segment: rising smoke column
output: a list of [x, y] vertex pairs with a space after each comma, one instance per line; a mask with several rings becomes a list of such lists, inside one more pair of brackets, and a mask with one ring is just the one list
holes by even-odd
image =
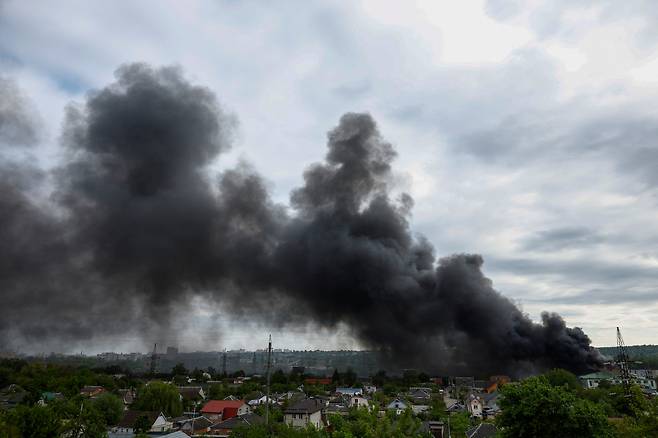
[[393, 147], [382, 138], [373, 119], [367, 114], [346, 114], [328, 136], [328, 150], [324, 162], [310, 166], [304, 174], [304, 185], [291, 193], [289, 209], [271, 202], [263, 179], [245, 163], [214, 176], [208, 167], [229, 147], [235, 119], [221, 109], [211, 90], [188, 83], [177, 68], [154, 69], [141, 63], [120, 67], [115, 84], [89, 94], [84, 104], [69, 107], [63, 137], [66, 159], [49, 175], [55, 184], [49, 204], [31, 200], [28, 187], [37, 181], [24, 165], [15, 175], [4, 170], [0, 182], [12, 188], [0, 193], [0, 206], [16, 206], [0, 210], [0, 242], [7, 249], [0, 260], [2, 300], [14, 307], [1, 309], [0, 333], [4, 342], [17, 333], [27, 340], [69, 340], [118, 334], [130, 327], [148, 336], [172, 336], [169, 321], [195, 295], [221, 303], [237, 313], [279, 325], [314, 323], [330, 328], [346, 322], [362, 342], [404, 366], [428, 366], [445, 370], [449, 364], [471, 372], [512, 372], [557, 366], [579, 371], [598, 365], [598, 354], [582, 330], [567, 328], [559, 316], [545, 313], [541, 324], [534, 323], [494, 289], [481, 272], [482, 258], [476, 255], [456, 255], [436, 261], [432, 245], [424, 237], [413, 235], [409, 223], [413, 202], [409, 195], [392, 196], [392, 163], [396, 155]]
[[286, 228], [274, 258], [283, 288], [309, 307], [314, 319], [327, 326], [346, 321], [366, 344], [388, 352], [400, 363], [410, 365], [410, 358], [444, 369], [448, 366], [473, 372], [528, 370], [535, 368], [558, 367], [581, 371], [597, 365], [600, 359], [581, 329], [568, 329], [561, 318], [554, 314], [542, 314], [542, 324], [535, 324], [510, 301], [492, 288], [491, 283], [481, 272], [482, 258], [477, 255], [456, 255], [441, 259], [435, 267], [434, 249], [424, 237], [414, 238], [409, 227], [412, 199], [406, 194], [393, 201], [389, 196], [391, 164], [396, 155], [391, 146], [382, 139], [372, 118], [366, 114], [345, 114], [335, 129], [330, 132], [325, 163], [312, 166], [305, 174], [305, 186], [292, 192], [291, 203], [298, 213]]

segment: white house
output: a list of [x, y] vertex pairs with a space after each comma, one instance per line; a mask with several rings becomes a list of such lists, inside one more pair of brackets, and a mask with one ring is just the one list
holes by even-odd
[[394, 410], [396, 411], [396, 415], [399, 415], [408, 408], [407, 404], [402, 401], [401, 400], [396, 398], [396, 399], [391, 402], [387, 407], [388, 410]]
[[[267, 403], [267, 396], [265, 395], [261, 397], [256, 399], [250, 400], [247, 404], [251, 406], [256, 406], [263, 405]], [[271, 396], [268, 403], [272, 404], [276, 404], [276, 402]]]
[[318, 429], [322, 429], [322, 416], [321, 412], [324, 406], [323, 402], [317, 399], [306, 399], [298, 402], [287, 408], [284, 412], [284, 422], [291, 427], [300, 428], [305, 428], [310, 425], [312, 425]]
[[357, 408], [363, 408], [361, 407], [368, 408], [369, 406], [369, 400], [364, 397], [359, 395], [355, 395], [355, 396], [350, 397], [348, 404], [349, 407], [352, 408], [356, 407]]
[[171, 430], [173, 423], [167, 420], [167, 419], [162, 412], [152, 411], [139, 411], [129, 410], [124, 412], [123, 417], [117, 426], [112, 429], [112, 432], [126, 434], [134, 434], [136, 425], [143, 421], [142, 417], [146, 418], [146, 422], [151, 426], [147, 432], [157, 432], [161, 433]]
[[471, 416], [481, 418], [483, 410], [483, 401], [481, 397], [474, 394], [470, 394], [467, 398], [466, 402], [466, 406], [468, 411]]

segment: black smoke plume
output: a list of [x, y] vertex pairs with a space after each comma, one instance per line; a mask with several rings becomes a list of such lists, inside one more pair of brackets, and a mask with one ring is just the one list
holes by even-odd
[[[60, 343], [122, 335], [130, 330], [149, 338], [171, 330], [169, 322], [195, 295], [223, 305], [235, 313], [282, 325], [311, 322], [330, 328], [346, 323], [365, 346], [378, 350], [398, 364], [443, 370], [518, 374], [523, 371], [559, 367], [579, 372], [599, 366], [599, 355], [580, 328], [568, 328], [558, 314], [544, 314], [541, 325], [533, 322], [495, 289], [481, 271], [481, 256], [462, 254], [436, 260], [433, 247], [425, 238], [412, 234], [409, 222], [413, 201], [406, 193], [392, 199], [391, 166], [397, 153], [381, 136], [373, 119], [367, 114], [346, 113], [329, 133], [325, 160], [306, 169], [303, 186], [291, 192], [289, 207], [272, 203], [264, 180], [245, 163], [216, 175], [208, 168], [229, 146], [236, 120], [222, 110], [211, 90], [188, 83], [178, 68], [155, 69], [140, 63], [119, 68], [116, 82], [87, 96], [85, 104], [69, 107], [62, 137], [65, 159], [51, 171], [39, 170], [13, 158], [9, 152], [31, 135], [24, 108], [13, 92], [0, 111], [0, 141], [4, 143], [0, 199], [0, 299], [0, 347], [16, 347], [15, 342]], [[37, 195], [45, 186], [51, 187], [48, 197]]]

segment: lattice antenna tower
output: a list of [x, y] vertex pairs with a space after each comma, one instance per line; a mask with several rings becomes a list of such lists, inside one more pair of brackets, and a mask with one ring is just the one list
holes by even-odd
[[629, 358], [626, 346], [625, 344], [619, 327], [617, 327], [617, 363], [620, 369], [620, 377], [625, 391], [627, 395], [630, 395], [631, 378], [630, 374], [629, 365]]

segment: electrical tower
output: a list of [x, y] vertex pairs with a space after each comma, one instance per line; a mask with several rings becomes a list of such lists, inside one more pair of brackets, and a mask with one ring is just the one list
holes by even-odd
[[629, 368], [629, 359], [626, 347], [622, 336], [619, 327], [617, 327], [617, 363], [620, 369], [620, 376], [626, 395], [630, 395], [631, 379]]
[[158, 343], [154, 344], [154, 348], [150, 358], [150, 375], [154, 377], [156, 369], [157, 363], [157, 344]]

